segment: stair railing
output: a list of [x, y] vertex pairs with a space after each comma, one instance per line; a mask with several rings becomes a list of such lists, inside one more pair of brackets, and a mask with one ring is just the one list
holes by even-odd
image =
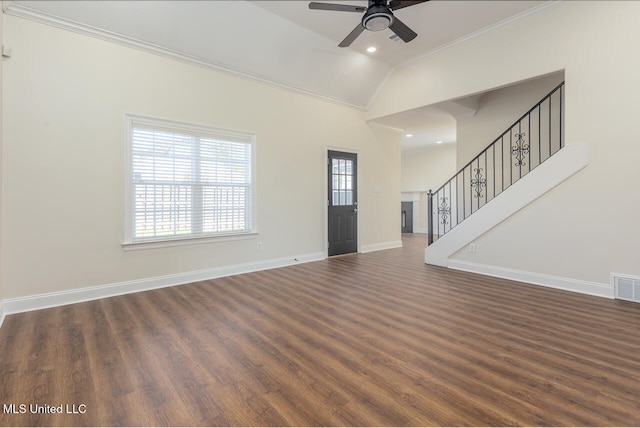
[[564, 145], [564, 116], [563, 112], [564, 100], [564, 83], [563, 81], [481, 152], [463, 167], [450, 179], [434, 192], [430, 190], [427, 195], [428, 211], [428, 244], [430, 245], [497, 196], [521, 178], [561, 149]]

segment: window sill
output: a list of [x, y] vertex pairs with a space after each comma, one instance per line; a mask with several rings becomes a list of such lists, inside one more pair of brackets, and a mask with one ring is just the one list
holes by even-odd
[[254, 239], [258, 234], [258, 232], [245, 232], [247, 233], [212, 236], [198, 237], [176, 238], [171, 239], [137, 242], [124, 242], [121, 244], [124, 251], [132, 251], [161, 248], [194, 245], [234, 241]]

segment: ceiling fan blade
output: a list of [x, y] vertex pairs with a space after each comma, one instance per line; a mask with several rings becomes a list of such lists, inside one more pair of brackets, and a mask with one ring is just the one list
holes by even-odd
[[314, 2], [309, 2], [309, 9], [320, 10], [338, 11], [355, 12], [361, 13], [366, 11], [365, 7], [351, 5], [341, 4], [324, 3]]
[[415, 38], [418, 35], [405, 24], [396, 17], [394, 16], [393, 22], [389, 27], [393, 32], [405, 42], [409, 42]]
[[339, 47], [346, 47], [350, 46], [353, 41], [364, 31], [364, 27], [360, 22], [352, 31], [339, 45]]
[[390, 9], [394, 11], [405, 7], [411, 6], [429, 1], [430, 0], [391, 0], [388, 5]]

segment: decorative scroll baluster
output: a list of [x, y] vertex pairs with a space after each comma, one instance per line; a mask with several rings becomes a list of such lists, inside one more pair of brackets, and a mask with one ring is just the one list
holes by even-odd
[[529, 144], [525, 143], [524, 137], [526, 136], [526, 133], [523, 132], [515, 134], [517, 139], [515, 143], [511, 148], [511, 152], [513, 156], [515, 156], [516, 160], [515, 165], [518, 166], [523, 166], [527, 164], [524, 161], [525, 155], [529, 154], [530, 149]]
[[441, 218], [441, 223], [444, 225], [448, 224], [448, 218], [451, 212], [451, 210], [448, 204], [448, 198], [446, 197], [441, 197], [440, 200], [441, 201], [439, 206], [438, 207], [438, 214]]
[[472, 178], [471, 182], [471, 186], [475, 191], [474, 197], [478, 199], [483, 197], [482, 190], [486, 187], [487, 181], [482, 175], [483, 168], [474, 168], [475, 174], [474, 178]]

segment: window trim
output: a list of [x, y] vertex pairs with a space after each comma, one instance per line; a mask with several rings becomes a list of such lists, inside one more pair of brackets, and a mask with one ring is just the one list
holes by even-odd
[[[124, 118], [125, 123], [124, 131], [124, 237], [121, 244], [124, 251], [189, 245], [198, 244], [254, 239], [258, 234], [257, 224], [256, 163], [256, 134], [251, 132], [231, 130], [196, 124], [125, 113]], [[132, 151], [133, 143], [132, 139], [134, 123], [180, 132], [233, 137], [250, 140], [251, 152], [251, 181], [250, 185], [251, 197], [251, 226], [248, 231], [184, 236], [157, 237], [140, 239], [133, 239], [134, 218], [133, 189], [133, 176], [132, 172], [133, 164]]]

